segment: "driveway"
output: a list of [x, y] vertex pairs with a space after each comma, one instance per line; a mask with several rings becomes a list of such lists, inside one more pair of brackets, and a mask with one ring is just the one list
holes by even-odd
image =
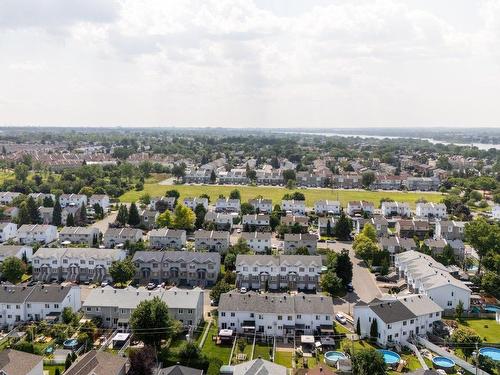
[[353, 306], [360, 301], [369, 302], [376, 297], [381, 297], [382, 295], [378, 287], [374, 276], [363, 263], [363, 262], [355, 257], [351, 242], [337, 242], [332, 244], [328, 244], [328, 248], [339, 253], [343, 249], [348, 249], [350, 258], [353, 265], [353, 280], [352, 282], [354, 290], [342, 298], [334, 298], [335, 311], [341, 311], [351, 316], [353, 312]]

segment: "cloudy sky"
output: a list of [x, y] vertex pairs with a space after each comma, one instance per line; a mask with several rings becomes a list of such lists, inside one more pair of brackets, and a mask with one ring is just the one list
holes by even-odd
[[229, 0], [169, 1], [109, 0], [0, 0], [0, 125], [119, 126], [327, 127], [410, 126], [500, 126], [500, 0]]

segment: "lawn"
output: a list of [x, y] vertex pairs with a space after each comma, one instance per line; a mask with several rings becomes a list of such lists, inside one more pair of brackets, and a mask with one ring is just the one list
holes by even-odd
[[285, 351], [276, 351], [275, 356], [275, 360], [274, 362], [285, 367], [290, 368], [292, 367], [292, 363], [293, 353], [288, 351], [284, 352]]
[[[143, 191], [139, 191], [131, 190], [121, 196], [119, 201], [128, 202], [137, 201], [143, 194], [147, 193], [153, 196], [163, 196], [167, 190], [176, 189], [180, 194], [180, 199], [187, 197], [196, 197], [202, 194], [209, 194], [212, 203], [222, 194], [227, 197], [232, 190], [238, 189], [244, 202], [256, 197], [261, 196], [272, 199], [274, 204], [278, 204], [281, 200], [284, 194], [294, 192], [283, 187], [251, 186], [240, 186], [236, 187], [232, 186], [216, 185], [174, 185], [170, 186], [160, 185], [156, 183], [145, 183]], [[343, 206], [346, 206], [348, 201], [355, 200], [365, 200], [374, 202], [378, 208], [381, 198], [391, 198], [397, 201], [401, 201], [408, 202], [413, 208], [415, 205], [415, 201], [422, 197], [428, 201], [433, 202], [438, 202], [442, 199], [443, 195], [439, 193], [390, 192], [378, 191], [348, 190], [318, 189], [310, 188], [312, 189], [296, 189], [305, 194], [307, 206], [313, 206], [315, 201], [323, 199], [339, 200]]]
[[482, 337], [483, 340], [487, 343], [498, 343], [500, 340], [500, 324], [497, 324], [494, 319], [468, 319], [461, 323], [460, 322], [460, 326], [469, 328], [473, 330]]
[[203, 353], [209, 358], [216, 358], [221, 360], [225, 365], [229, 364], [230, 357], [232, 346], [230, 345], [223, 345], [225, 346], [218, 345], [212, 340], [212, 336], [218, 334], [218, 326], [214, 323], [210, 328], [202, 350]]
[[48, 374], [50, 375], [54, 375], [56, 371], [57, 368], [59, 368], [61, 375], [64, 371], [66, 366], [62, 365], [44, 365], [43, 367], [44, 371], [48, 371]]
[[[246, 361], [249, 361], [251, 358], [253, 345], [253, 341], [247, 342], [249, 341], [246, 341], [246, 345], [242, 353], [246, 355]], [[238, 343], [237, 343], [234, 351], [233, 356], [231, 361], [233, 365], [239, 363], [237, 359], [237, 355], [240, 353], [241, 353], [238, 347]]]
[[334, 327], [335, 331], [339, 334], [345, 333], [346, 334], [350, 334], [354, 333], [352, 332], [345, 326], [339, 323], [336, 323]]
[[266, 345], [268, 344], [260, 343], [256, 343], [254, 351], [254, 355], [253, 358], [255, 359], [260, 357], [261, 358], [266, 360], [270, 360], [270, 350], [272, 353], [272, 344]]

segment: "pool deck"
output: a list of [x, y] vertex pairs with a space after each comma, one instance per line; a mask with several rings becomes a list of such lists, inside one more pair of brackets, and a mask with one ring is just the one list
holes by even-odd
[[421, 337], [418, 337], [418, 343], [424, 346], [428, 349], [436, 353], [440, 356], [447, 357], [453, 360], [456, 364], [472, 374], [483, 375], [492, 375], [478, 368], [458, 357], [451, 353]]

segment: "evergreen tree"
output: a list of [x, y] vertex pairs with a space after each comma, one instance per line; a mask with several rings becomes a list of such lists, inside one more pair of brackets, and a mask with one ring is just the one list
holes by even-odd
[[75, 221], [74, 217], [72, 213], [70, 213], [67, 215], [66, 222], [66, 226], [73, 227], [71, 226], [75, 226]]
[[84, 204], [81, 205], [79, 212], [79, 220], [81, 224], [86, 224], [87, 220], [87, 212], [86, 208]]
[[376, 340], [378, 337], [378, 326], [377, 319], [373, 319], [370, 328], [370, 339], [372, 340]]
[[198, 204], [195, 208], [194, 213], [195, 211], [196, 218], [195, 223], [195, 227], [198, 229], [202, 228], [204, 223], [204, 219], [207, 212], [207, 211], [203, 205], [204, 204]]
[[131, 226], [137, 226], [139, 225], [141, 221], [138, 209], [135, 203], [136, 202], [132, 202], [130, 206], [128, 217], [128, 224]]
[[359, 336], [361, 336], [361, 332], [360, 323], [359, 317], [357, 320], [356, 327], [356, 334]]
[[62, 221], [62, 209], [58, 199], [56, 199], [54, 206], [52, 218], [52, 224], [56, 226], [60, 226]]
[[54, 206], [54, 202], [51, 196], [46, 196], [43, 200], [43, 204], [42, 202], [43, 207], [52, 207]]
[[26, 202], [26, 205], [30, 219], [30, 223], [35, 224], [37, 224], [41, 222], [40, 214], [38, 206], [36, 202], [33, 197], [29, 196]]
[[344, 213], [342, 213], [339, 219], [335, 224], [334, 229], [334, 233], [336, 237], [342, 240], [349, 240], [351, 235], [352, 226], [351, 221]]
[[210, 182], [213, 184], [215, 184], [216, 180], [216, 175], [214, 170], [212, 170], [211, 173], [210, 178]]
[[32, 221], [31, 220], [27, 206], [26, 202], [22, 202], [19, 208], [19, 211], [17, 219], [18, 226], [25, 225], [23, 224], [28, 224]]
[[116, 220], [121, 226], [125, 226], [127, 224], [128, 218], [128, 211], [126, 206], [122, 204], [119, 207]]

